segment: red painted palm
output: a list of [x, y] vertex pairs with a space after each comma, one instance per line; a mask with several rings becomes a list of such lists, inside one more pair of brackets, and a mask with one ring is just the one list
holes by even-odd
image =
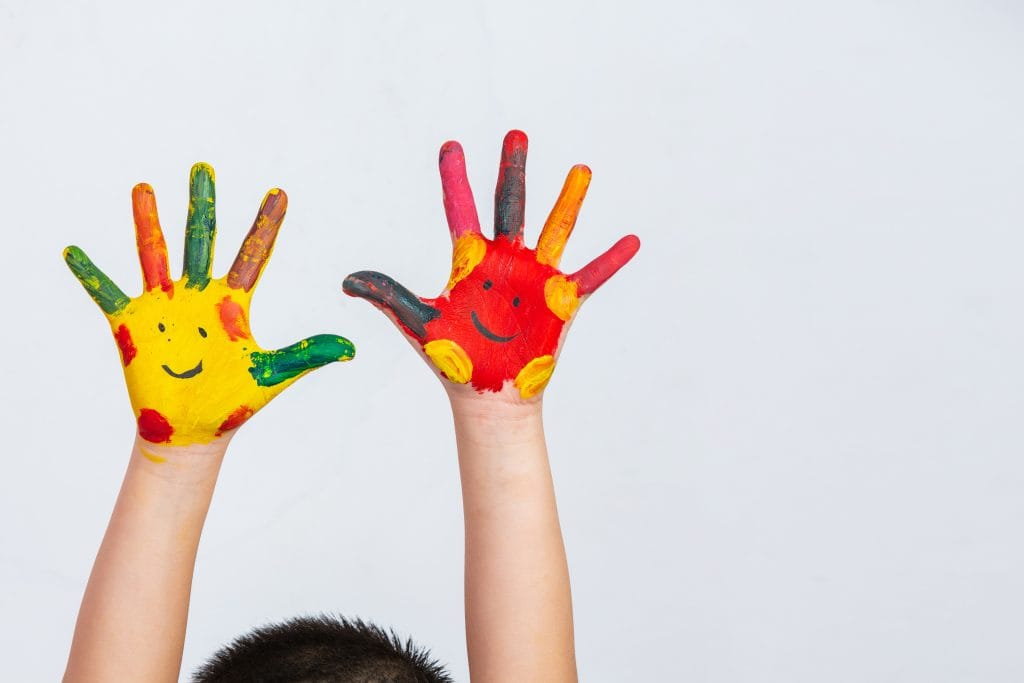
[[368, 270], [349, 275], [343, 284], [345, 293], [367, 299], [386, 312], [436, 366], [442, 377], [458, 385], [468, 384], [480, 392], [499, 392], [511, 384], [524, 400], [540, 394], [552, 374], [565, 329], [583, 299], [604, 283], [639, 250], [639, 238], [627, 235], [581, 270], [567, 275], [557, 268], [566, 243], [574, 227], [592, 175], [585, 165], [571, 168], [560, 195], [545, 224], [535, 249], [528, 248], [523, 241], [527, 139], [524, 133], [514, 130], [505, 135], [495, 196], [494, 239], [484, 238], [467, 176], [463, 150], [456, 141], [443, 144], [439, 161], [446, 214], [453, 242], [452, 270], [446, 289], [436, 298], [419, 298], [389, 276]]

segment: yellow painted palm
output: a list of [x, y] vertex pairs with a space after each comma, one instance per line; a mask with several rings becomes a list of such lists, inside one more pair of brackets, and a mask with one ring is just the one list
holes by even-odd
[[257, 282], [269, 258], [287, 207], [286, 193], [276, 188], [268, 192], [231, 268], [223, 278], [210, 277], [216, 229], [214, 171], [208, 164], [194, 164], [190, 178], [190, 202], [187, 220], [183, 277], [174, 281], [170, 279], [166, 245], [159, 222], [153, 190], [148, 184], [137, 184], [132, 193], [137, 242], [144, 283], [143, 294], [131, 299], [98, 268], [81, 249], [72, 245], [64, 250], [65, 262], [105, 314], [119, 348], [129, 394], [141, 437], [151, 442], [179, 445], [208, 442], [238, 427], [301, 375], [331, 362], [351, 360], [355, 352], [351, 341], [336, 335], [315, 335], [279, 350], [263, 350], [253, 338], [248, 321], [250, 302]]

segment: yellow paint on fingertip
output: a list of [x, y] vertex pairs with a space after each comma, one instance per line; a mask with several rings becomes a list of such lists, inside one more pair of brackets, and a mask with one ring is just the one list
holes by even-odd
[[149, 452], [142, 448], [140, 448], [141, 454], [150, 461], [158, 464], [167, 462], [166, 458], [161, 457]]
[[190, 181], [198, 172], [203, 171], [208, 174], [212, 182], [216, 182], [215, 172], [212, 166], [206, 162], [196, 162], [192, 167], [190, 173]]
[[525, 399], [536, 395], [545, 388], [554, 370], [555, 360], [552, 355], [545, 355], [533, 359], [518, 373], [514, 381], [514, 385], [519, 388], [521, 397]]
[[562, 274], [551, 276], [545, 283], [544, 290], [545, 300], [548, 307], [555, 315], [564, 321], [568, 321], [579, 306], [578, 286], [576, 282], [568, 279]]
[[453, 251], [451, 276], [445, 289], [450, 290], [460, 281], [469, 275], [473, 270], [484, 258], [486, 251], [486, 243], [483, 237], [477, 233], [465, 233], [456, 240]]
[[464, 384], [470, 380], [473, 368], [472, 363], [468, 355], [462, 347], [454, 341], [446, 339], [430, 341], [422, 349], [444, 376], [455, 383]]

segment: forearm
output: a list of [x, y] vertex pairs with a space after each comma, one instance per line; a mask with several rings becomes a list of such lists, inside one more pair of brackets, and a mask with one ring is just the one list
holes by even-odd
[[206, 445], [187, 447], [162, 447], [137, 439], [115, 507], [91, 574], [81, 606], [64, 681], [176, 681], [180, 667], [193, 571], [199, 540], [227, 442], [227, 437]]
[[496, 401], [471, 400], [463, 402], [453, 399], [465, 517], [465, 578], [467, 637], [471, 678], [476, 683], [495, 681], [575, 681], [576, 677], [570, 583], [543, 431], [540, 403], [513, 405]]

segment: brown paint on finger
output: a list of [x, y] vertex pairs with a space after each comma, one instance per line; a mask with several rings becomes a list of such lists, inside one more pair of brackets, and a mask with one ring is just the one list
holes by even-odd
[[253, 225], [243, 243], [227, 276], [227, 286], [249, 292], [258, 280], [272, 250], [287, 208], [287, 196], [283, 190], [273, 189], [268, 192]]

